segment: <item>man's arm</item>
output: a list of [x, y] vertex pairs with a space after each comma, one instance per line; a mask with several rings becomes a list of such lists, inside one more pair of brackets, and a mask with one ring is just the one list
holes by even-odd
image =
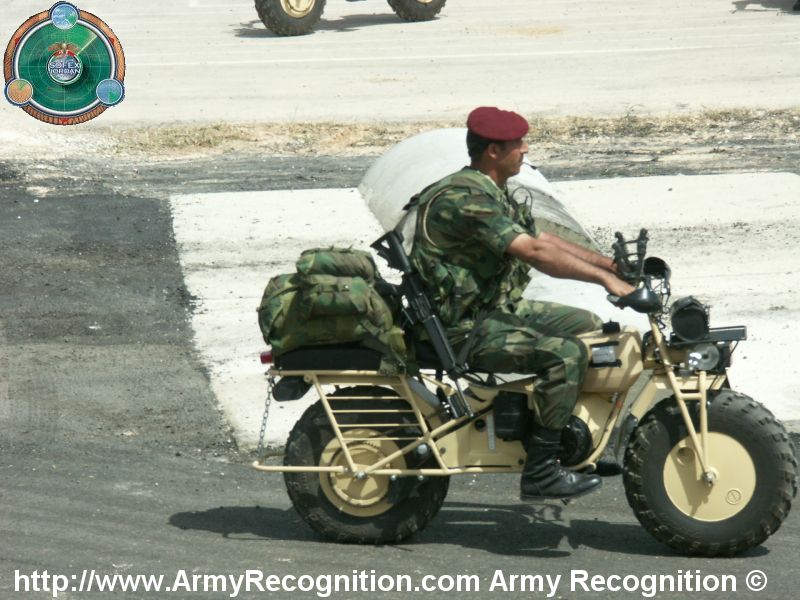
[[[634, 287], [618, 278], [609, 268], [594, 263], [568, 251], [561, 245], [552, 241], [556, 236], [542, 234], [538, 239], [526, 234], [521, 234], [512, 240], [506, 249], [507, 253], [531, 265], [538, 270], [550, 276], [594, 283], [601, 285], [612, 295], [623, 296], [634, 291]], [[585, 250], [590, 256], [600, 256], [595, 253]], [[562, 242], [569, 243], [557, 238]], [[610, 259], [605, 259], [610, 263]]]
[[563, 239], [558, 236], [546, 232], [542, 232], [538, 237], [542, 241], [553, 244], [565, 251], [589, 263], [616, 274], [616, 269], [613, 260], [609, 257], [597, 253], [578, 245]]

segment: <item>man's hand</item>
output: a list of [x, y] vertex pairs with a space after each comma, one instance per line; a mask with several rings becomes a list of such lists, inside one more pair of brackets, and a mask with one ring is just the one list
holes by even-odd
[[620, 297], [625, 296], [633, 292], [636, 288], [626, 282], [621, 280], [615, 276], [610, 276], [604, 285], [605, 288], [608, 293]]

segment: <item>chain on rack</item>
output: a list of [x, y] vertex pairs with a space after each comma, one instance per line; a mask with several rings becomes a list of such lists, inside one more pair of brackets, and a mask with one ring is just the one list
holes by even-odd
[[274, 456], [280, 455], [280, 453], [275, 452], [269, 453], [267, 450], [265, 440], [266, 436], [266, 432], [270, 409], [273, 396], [272, 391], [275, 384], [275, 377], [271, 375], [267, 376], [268, 384], [268, 388], [265, 400], [264, 412], [261, 423], [258, 441], [257, 454], [260, 460]]

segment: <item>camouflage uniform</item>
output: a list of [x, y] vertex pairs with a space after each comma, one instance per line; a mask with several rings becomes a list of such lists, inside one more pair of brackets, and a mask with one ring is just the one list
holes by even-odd
[[492, 372], [537, 373], [535, 417], [538, 424], [555, 430], [565, 426], [574, 408], [587, 366], [588, 357], [584, 345], [571, 336], [601, 328], [601, 320], [590, 312], [553, 303], [521, 300], [521, 294], [528, 282], [528, 266], [505, 252], [511, 241], [524, 232], [534, 236], [533, 220], [526, 206], [517, 204], [487, 176], [472, 168], [464, 168], [426, 189], [419, 199], [417, 225], [411, 261], [425, 281], [456, 351], [464, 344], [477, 319], [481, 319], [467, 360], [471, 367]]

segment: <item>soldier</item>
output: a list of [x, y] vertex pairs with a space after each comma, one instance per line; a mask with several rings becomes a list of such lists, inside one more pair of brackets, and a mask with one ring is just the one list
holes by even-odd
[[510, 198], [506, 191], [506, 181], [519, 172], [528, 146], [523, 139], [530, 126], [519, 114], [483, 106], [469, 113], [466, 144], [472, 164], [428, 187], [419, 197], [415, 240], [410, 259], [426, 283], [455, 350], [468, 343], [467, 361], [471, 367], [491, 372], [537, 373], [535, 388], [534, 431], [529, 441], [521, 483], [521, 499], [566, 498], [585, 494], [602, 484], [598, 476], [566, 471], [557, 461], [561, 434], [575, 407], [589, 359], [584, 345], [572, 336], [602, 328], [601, 319], [588, 311], [552, 303], [521, 300], [521, 294], [528, 281], [528, 264], [551, 276], [601, 284], [609, 293], [623, 297], [635, 289], [617, 277], [612, 260], [546, 232], [537, 232], [530, 212]]

